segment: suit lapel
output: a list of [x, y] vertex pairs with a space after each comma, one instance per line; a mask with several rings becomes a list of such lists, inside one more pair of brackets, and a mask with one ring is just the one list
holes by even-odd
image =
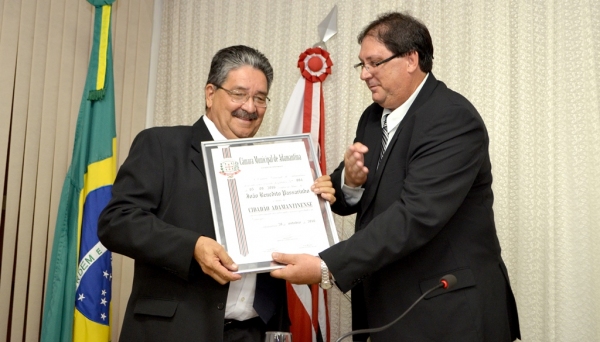
[[381, 125], [381, 117], [383, 109], [378, 106], [374, 109], [378, 111], [371, 121], [367, 122], [364, 135], [364, 139], [363, 144], [369, 147], [369, 152], [365, 156], [365, 166], [370, 170], [375, 170], [380, 155], [381, 149], [382, 130]]
[[201, 146], [201, 141], [214, 141], [204, 122], [202, 116], [193, 126], [193, 132], [191, 144], [193, 151], [191, 155], [192, 162], [206, 179], [203, 157]]
[[384, 169], [386, 164], [400, 134], [404, 125], [402, 123], [406, 121], [403, 120], [399, 126], [392, 137], [389, 141], [388, 146], [385, 153], [383, 155], [378, 167], [374, 178], [378, 181], [381, 176], [381, 174]]
[[400, 125], [401, 127], [407, 120], [406, 119], [414, 115], [417, 110], [424, 104], [428, 101], [438, 84], [437, 80], [431, 72], [428, 78], [415, 100], [407, 112], [406, 116], [402, 121]]
[[381, 141], [382, 137], [381, 118], [383, 108], [379, 106], [374, 106], [377, 115], [373, 115], [373, 119], [367, 122], [365, 129], [364, 144], [370, 147], [370, 151], [365, 156], [365, 165], [369, 170], [369, 175], [364, 186], [365, 190], [361, 200], [361, 206], [363, 211], [368, 207], [372, 200], [378, 183], [379, 174], [383, 168], [383, 164], [378, 168], [379, 157], [381, 152]]

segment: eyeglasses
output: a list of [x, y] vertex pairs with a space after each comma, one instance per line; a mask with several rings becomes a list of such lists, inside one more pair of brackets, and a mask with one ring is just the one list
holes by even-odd
[[377, 67], [387, 62], [391, 61], [391, 60], [400, 56], [400, 54], [395, 54], [390, 57], [383, 60], [375, 63], [370, 63], [372, 64], [362, 62], [357, 64], [353, 66], [355, 70], [356, 70], [360, 73], [361, 73], [363, 68], [367, 70], [367, 72], [372, 73], [376, 67]]
[[[237, 91], [238, 90], [229, 90], [217, 85], [214, 86], [218, 89], [221, 89], [228, 93], [234, 103], [245, 104], [251, 96], [249, 94]], [[266, 108], [270, 100], [267, 96], [263, 95], [252, 95], [253, 101], [255, 106], [259, 108]]]

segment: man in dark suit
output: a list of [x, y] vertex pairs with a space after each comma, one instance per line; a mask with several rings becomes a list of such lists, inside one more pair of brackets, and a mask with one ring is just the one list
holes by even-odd
[[[458, 282], [448, 291], [439, 289], [429, 295], [401, 320], [382, 332], [371, 332], [371, 341], [512, 341], [520, 337], [516, 305], [494, 225], [491, 164], [488, 149], [489, 140], [484, 122], [470, 102], [435, 78], [432, 73], [433, 47], [427, 27], [416, 19], [402, 13], [386, 13], [368, 25], [359, 36], [360, 62], [355, 67], [371, 91], [374, 103], [365, 110], [360, 119], [353, 145], [349, 147], [340, 166], [331, 175], [337, 198], [332, 210], [341, 215], [356, 214], [355, 235], [321, 252], [319, 257], [274, 253], [274, 259], [289, 266], [272, 272], [273, 276], [297, 283], [327, 283], [329, 275], [343, 292], [352, 289], [353, 329], [371, 329], [383, 326], [395, 320], [418, 298], [437, 284], [442, 276], [453, 273]], [[356, 336], [354, 340], [366, 340], [365, 334]]]
[[[267, 58], [257, 50], [244, 46], [232, 46], [219, 51], [213, 58], [205, 90], [207, 113], [192, 126], [156, 127], [142, 131], [134, 140], [128, 158], [119, 170], [112, 192], [113, 197], [99, 218], [98, 233], [101, 243], [110, 250], [135, 259], [134, 279], [119, 341], [248, 341], [263, 342], [266, 330], [287, 331], [289, 327], [284, 281], [270, 277], [268, 273], [240, 275], [232, 272], [238, 268], [221, 245], [216, 242], [210, 201], [200, 142], [253, 137], [261, 125], [269, 100], [267, 96], [273, 79], [273, 70]], [[315, 182], [326, 200], [335, 201], [328, 175]]]

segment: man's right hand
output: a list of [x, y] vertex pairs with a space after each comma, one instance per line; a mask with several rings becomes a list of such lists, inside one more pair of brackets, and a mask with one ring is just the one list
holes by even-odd
[[237, 271], [238, 267], [220, 244], [216, 241], [210, 238], [202, 236], [197, 241], [194, 251], [194, 257], [201, 267], [203, 272], [211, 277], [221, 284], [225, 284], [229, 282], [241, 279], [241, 275], [231, 272], [233, 271]]
[[364, 164], [364, 154], [368, 152], [368, 147], [360, 143], [357, 142], [350, 146], [349, 146], [344, 156], [344, 163], [345, 169], [344, 171], [345, 177], [344, 181], [346, 186], [355, 187], [362, 186], [366, 181], [369, 170]]

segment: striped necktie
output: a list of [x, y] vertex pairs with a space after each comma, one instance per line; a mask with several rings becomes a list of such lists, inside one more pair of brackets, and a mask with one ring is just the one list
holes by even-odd
[[[380, 162], [384, 154], [387, 147], [388, 139], [387, 120], [388, 115], [389, 117], [389, 113], [384, 115], [383, 119], [382, 132], [382, 141], [380, 158]], [[378, 165], [379, 167], [379, 163], [378, 161]]]

